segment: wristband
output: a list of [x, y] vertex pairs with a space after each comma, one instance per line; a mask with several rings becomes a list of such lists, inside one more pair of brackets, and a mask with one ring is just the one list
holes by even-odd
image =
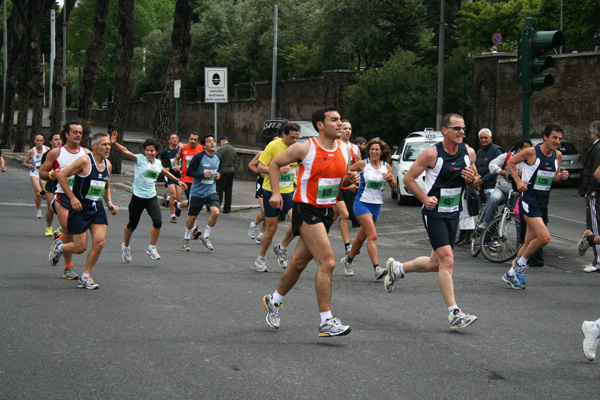
[[113, 203], [111, 201], [107, 201], [107, 205], [112, 205]]

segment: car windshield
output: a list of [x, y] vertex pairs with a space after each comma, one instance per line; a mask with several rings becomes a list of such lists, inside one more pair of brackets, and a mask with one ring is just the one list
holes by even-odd
[[297, 121], [295, 122], [299, 125], [301, 130], [300, 135], [301, 138], [316, 137], [319, 135], [317, 131], [313, 128], [312, 122], [308, 121]]
[[417, 142], [413, 143], [407, 143], [404, 150], [403, 157], [403, 161], [412, 161], [414, 162], [423, 151], [433, 146], [436, 142]]
[[562, 141], [558, 149], [563, 155], [574, 155], [578, 154], [578, 152], [574, 146], [569, 142]]

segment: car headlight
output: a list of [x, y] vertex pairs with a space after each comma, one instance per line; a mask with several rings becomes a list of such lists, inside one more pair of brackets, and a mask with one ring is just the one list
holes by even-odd
[[404, 175], [409, 171], [407, 170], [402, 170], [401, 173], [403, 175]]

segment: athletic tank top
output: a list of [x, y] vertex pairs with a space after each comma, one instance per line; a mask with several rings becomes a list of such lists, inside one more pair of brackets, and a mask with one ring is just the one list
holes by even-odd
[[335, 140], [336, 147], [332, 150], [327, 150], [321, 147], [316, 139], [313, 137], [308, 139], [310, 142], [310, 147], [305, 159], [298, 163], [298, 186], [293, 198], [295, 202], [309, 204], [321, 208], [330, 208], [335, 204], [341, 184], [344, 178], [348, 162], [348, 155], [346, 149], [340, 140]]
[[[54, 163], [53, 169], [56, 170], [59, 166], [62, 170], [68, 166], [78, 158], [85, 154], [85, 149], [82, 147], [79, 148], [78, 152], [74, 153], [69, 152], [63, 145], [59, 149], [59, 155]], [[55, 193], [64, 193], [64, 191], [61, 187], [59, 183], [57, 182]], [[69, 186], [71, 189], [73, 188], [74, 176], [70, 176], [72, 177], [68, 177]]]
[[88, 154], [90, 165], [90, 170], [88, 174], [84, 176], [77, 174], [73, 176], [74, 180], [73, 188], [73, 192], [76, 198], [79, 199], [84, 207], [89, 206], [97, 207], [96, 203], [99, 202], [101, 206], [107, 183], [110, 176], [106, 159], [103, 160], [104, 169], [100, 171], [91, 153]]
[[[351, 155], [350, 164], [351, 165], [357, 162], [357, 155], [360, 150], [357, 145], [351, 143], [347, 143], [351, 151]], [[342, 186], [341, 188], [342, 190], [346, 190], [349, 189], [349, 185], [347, 186]]]
[[29, 172], [31, 176], [39, 177], [39, 169], [41, 165], [41, 161], [42, 155], [46, 152], [48, 148], [45, 146], [43, 146], [42, 151], [38, 153], [36, 148], [34, 146], [33, 151], [33, 155], [30, 161], [34, 166], [34, 169], [31, 169]]
[[458, 218], [462, 207], [461, 197], [465, 187], [465, 180], [461, 176], [461, 171], [465, 168], [471, 165], [470, 158], [465, 143], [459, 144], [456, 154], [452, 155], [447, 153], [443, 147], [443, 142], [439, 142], [435, 145], [438, 157], [433, 168], [427, 167], [425, 175], [425, 193], [429, 196], [435, 196], [438, 200], [437, 206], [432, 210], [427, 210], [424, 205], [421, 212], [427, 216], [450, 219]]
[[558, 163], [555, 150], [549, 157], [545, 156], [541, 149], [540, 145], [535, 146], [536, 159], [533, 165], [528, 165], [525, 161], [522, 172], [522, 180], [530, 182], [526, 190], [522, 195], [522, 200], [531, 205], [537, 207], [544, 208], [548, 206], [550, 192], [552, 183], [558, 169]]
[[181, 152], [182, 161], [181, 159], [182, 166], [181, 173], [181, 181], [188, 183], [193, 183], [193, 178], [186, 175], [188, 166], [194, 155], [204, 151], [203, 145], [198, 144], [192, 149], [189, 144], [182, 147]]
[[378, 204], [383, 204], [383, 198], [382, 193], [385, 187], [386, 181], [381, 174], [387, 173], [387, 166], [385, 161], [381, 161], [380, 167], [376, 170], [371, 164], [369, 159], [366, 159], [365, 169], [360, 172], [360, 183], [356, 198], [363, 203]]

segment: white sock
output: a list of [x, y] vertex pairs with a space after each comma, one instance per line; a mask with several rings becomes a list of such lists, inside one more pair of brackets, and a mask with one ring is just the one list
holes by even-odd
[[262, 261], [267, 259], [266, 258], [265, 256], [260, 256], [259, 254], [258, 259], [258, 260]]
[[252, 227], [253, 229], [257, 227], [257, 225], [253, 222], [255, 221], [251, 221], [250, 225], [251, 229]]
[[322, 324], [328, 319], [332, 317], [332, 315], [331, 311], [325, 311], [327, 312], [322, 312], [320, 313], [321, 323]]
[[283, 247], [281, 243], [277, 246], [279, 246], [280, 251], [285, 252], [287, 249], [287, 247]]
[[460, 310], [456, 304], [455, 305], [448, 307], [448, 309], [450, 316], [453, 316], [454, 315], [454, 311], [456, 310]]
[[511, 266], [510, 271], [509, 269], [508, 275], [512, 276], [514, 277], [516, 272], [514, 268], [514, 267]]
[[527, 259], [522, 256], [523, 257], [521, 257], [517, 260], [517, 264], [521, 266], [523, 266], [527, 265], [527, 263], [528, 259]]
[[204, 232], [203, 236], [204, 238], [208, 238], [210, 235], [213, 228], [214, 227], [210, 227], [207, 225]]
[[258, 234], [257, 238], [262, 238], [264, 234], [262, 232]]
[[191, 239], [192, 231], [193, 233], [193, 229], [194, 228], [190, 229], [185, 228], [184, 237], [184, 239], [190, 240]]
[[91, 275], [88, 273], [82, 273], [82, 277], [81, 275], [82, 280], [86, 280], [84, 279], [87, 277]]
[[281, 304], [283, 301], [284, 296], [280, 295], [277, 290], [274, 291], [272, 295], [272, 300], [273, 304]]

